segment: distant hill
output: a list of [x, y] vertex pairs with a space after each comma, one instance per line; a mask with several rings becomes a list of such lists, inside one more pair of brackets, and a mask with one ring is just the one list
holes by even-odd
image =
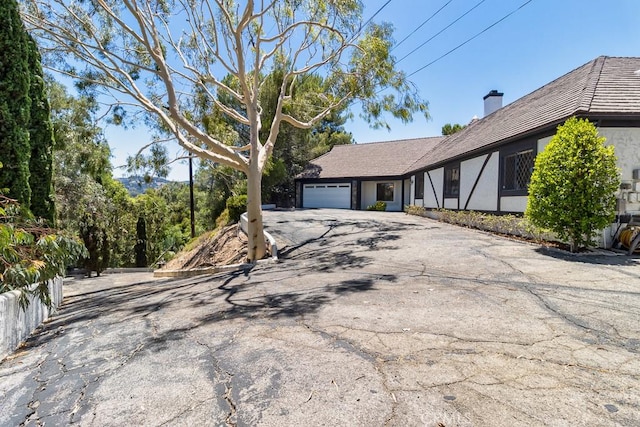
[[157, 189], [163, 185], [176, 181], [172, 181], [162, 178], [158, 177], [154, 178], [148, 183], [146, 183], [143, 177], [135, 176], [129, 177], [121, 177], [116, 179], [122, 183], [128, 191], [131, 196], [136, 196], [144, 193], [147, 189], [152, 188]]

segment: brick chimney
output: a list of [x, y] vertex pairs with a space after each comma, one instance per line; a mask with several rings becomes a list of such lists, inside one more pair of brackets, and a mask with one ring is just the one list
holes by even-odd
[[484, 102], [484, 118], [502, 107], [502, 98], [504, 94], [499, 92], [496, 90], [492, 90], [483, 98]]

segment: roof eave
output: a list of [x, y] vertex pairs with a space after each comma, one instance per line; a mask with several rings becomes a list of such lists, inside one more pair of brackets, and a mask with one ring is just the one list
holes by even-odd
[[404, 176], [408, 176], [416, 172], [438, 168], [450, 163], [457, 162], [465, 159], [474, 157], [482, 153], [494, 150], [502, 146], [518, 140], [525, 139], [535, 136], [542, 137], [543, 134], [553, 132], [570, 117], [587, 118], [592, 120], [605, 119], [611, 120], [612, 119], [624, 121], [628, 120], [635, 121], [640, 121], [640, 112], [636, 113], [622, 113], [604, 112], [602, 113], [579, 110], [572, 114], [562, 118], [530, 130], [496, 142], [488, 144], [478, 148], [444, 160], [409, 170], [404, 173]]

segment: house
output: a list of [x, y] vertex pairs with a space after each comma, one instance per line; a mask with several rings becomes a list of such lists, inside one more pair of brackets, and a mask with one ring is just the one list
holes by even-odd
[[374, 143], [336, 146], [329, 152], [311, 161], [307, 167], [296, 179], [296, 206], [307, 208], [324, 208], [364, 209], [380, 200], [386, 202], [388, 211], [402, 211], [404, 206], [410, 204], [412, 199], [410, 174], [406, 173], [410, 166], [418, 159], [422, 158], [443, 141], [445, 137], [431, 137]]
[[[339, 207], [361, 209], [376, 201], [391, 197], [385, 191], [385, 182], [393, 183], [395, 189], [401, 186], [402, 196], [387, 206], [389, 210], [400, 210], [399, 202], [435, 209], [440, 208], [481, 211], [495, 213], [523, 213], [527, 203], [527, 190], [536, 155], [544, 149], [560, 125], [573, 116], [586, 118], [595, 123], [601, 135], [607, 138], [606, 144], [614, 144], [622, 181], [621, 190], [617, 193], [619, 218], [625, 218], [630, 214], [640, 214], [640, 58], [601, 56], [589, 62], [506, 106], [502, 107], [502, 94], [494, 90], [485, 96], [485, 117], [474, 120], [462, 130], [448, 137], [335, 147], [332, 151], [312, 161], [307, 169], [299, 178], [299, 207], [321, 207], [330, 204], [331, 192], [314, 193], [314, 188], [328, 180], [359, 185], [359, 190], [352, 190], [352, 202]], [[401, 171], [405, 161], [421, 150], [426, 152]], [[311, 191], [312, 204], [304, 201]], [[367, 150], [366, 145], [374, 145], [379, 148]]]
[[[487, 115], [483, 119], [473, 122], [463, 130], [451, 136], [408, 168], [415, 182], [425, 179], [424, 192], [420, 191], [420, 185], [414, 186], [411, 203], [430, 208], [466, 209], [502, 213], [523, 213], [526, 207], [527, 188], [537, 153], [541, 152], [554, 134], [558, 126], [572, 116], [587, 118], [596, 124], [601, 135], [607, 138], [607, 144], [615, 145], [622, 181], [633, 187], [633, 171], [640, 168], [640, 76], [636, 71], [640, 70], [640, 58], [621, 58], [599, 57], [516, 101]], [[627, 202], [627, 209], [640, 210], [636, 191], [640, 188], [632, 188], [620, 197]], [[499, 98], [501, 94], [494, 92], [487, 98]]]

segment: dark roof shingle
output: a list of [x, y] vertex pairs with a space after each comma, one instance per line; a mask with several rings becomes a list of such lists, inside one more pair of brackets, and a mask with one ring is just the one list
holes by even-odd
[[414, 161], [421, 157], [442, 141], [445, 137], [430, 137], [382, 142], [347, 145], [335, 145], [331, 151], [311, 161], [305, 169], [297, 178], [307, 179], [312, 178], [326, 179], [368, 177], [392, 177], [401, 176]]
[[409, 167], [406, 172], [414, 171], [444, 162], [484, 148], [488, 146], [505, 142], [520, 135], [559, 124], [571, 116], [585, 114], [632, 114], [640, 116], [640, 76], [634, 72], [640, 69], [640, 58], [625, 57], [621, 58], [601, 56], [589, 62], [489, 115], [482, 119], [474, 122], [461, 131], [452, 135]]
[[583, 65], [525, 96], [481, 119], [473, 122], [462, 130], [448, 137], [432, 137], [353, 145], [338, 145], [324, 155], [312, 160], [308, 166], [297, 178], [316, 178], [337, 179], [341, 178], [394, 177], [401, 176], [485, 149], [490, 146], [502, 144], [526, 134], [548, 129], [561, 123], [573, 115], [593, 115], [640, 116], [640, 57], [611, 57], [601, 56]]

